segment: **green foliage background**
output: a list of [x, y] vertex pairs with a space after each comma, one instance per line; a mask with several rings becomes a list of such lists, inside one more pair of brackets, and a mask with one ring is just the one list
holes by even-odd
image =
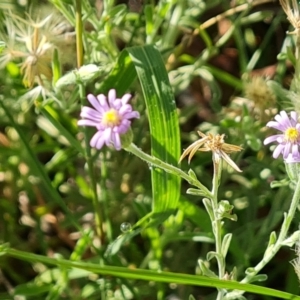
[[[271, 133], [264, 127], [277, 111], [293, 107], [288, 92], [295, 62], [293, 36], [285, 34], [289, 27], [279, 3], [270, 1], [228, 1], [174, 0], [117, 2], [112, 1], [64, 0], [33, 1], [4, 1], [0, 3], [1, 34], [0, 75], [0, 228], [1, 251], [0, 264], [0, 299], [14, 299], [18, 296], [28, 299], [172, 299], [216, 299], [216, 288], [244, 289], [246, 299], [287, 299], [299, 293], [299, 282], [290, 262], [296, 254], [287, 247], [283, 248], [262, 272], [269, 278], [258, 285], [240, 285], [235, 281], [243, 278], [247, 268], [252, 267], [262, 258], [272, 231], [278, 231], [292, 196], [291, 184], [287, 181], [283, 161], [273, 159], [269, 148], [262, 145], [263, 139]], [[194, 174], [188, 172], [191, 168], [203, 185], [211, 189], [212, 168], [211, 153], [197, 153], [189, 166], [185, 160], [180, 167], [186, 175], [177, 176], [145, 162], [128, 152], [104, 148], [100, 152], [89, 148], [86, 142], [93, 133], [92, 129], [81, 130], [77, 126], [81, 105], [87, 105], [86, 94], [106, 93], [114, 87], [119, 97], [127, 91], [133, 94], [132, 106], [141, 113], [141, 118], [133, 122], [134, 143], [145, 152], [177, 168], [181, 151], [198, 139], [196, 131], [226, 134], [226, 142], [242, 146], [244, 151], [230, 156], [244, 172], [238, 173], [225, 166], [223, 172], [219, 200], [227, 199], [233, 206], [238, 221], [226, 220], [222, 230], [233, 235], [227, 258], [226, 271], [230, 274], [235, 269], [236, 280], [219, 280], [200, 275], [199, 260], [205, 261], [212, 271], [217, 268], [214, 260], [207, 261], [207, 253], [215, 248], [210, 220], [201, 201], [203, 197], [185, 193]], [[263, 76], [269, 94], [257, 98], [246, 87], [254, 76]], [[299, 228], [298, 211], [290, 229], [290, 235]], [[102, 216], [104, 235], [100, 236], [97, 220], [97, 214]]]

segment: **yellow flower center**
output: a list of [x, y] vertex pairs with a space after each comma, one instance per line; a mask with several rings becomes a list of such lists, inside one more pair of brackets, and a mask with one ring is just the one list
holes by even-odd
[[116, 126], [120, 124], [121, 119], [118, 113], [115, 109], [110, 109], [109, 111], [105, 112], [104, 116], [103, 114], [102, 124], [111, 127]]
[[285, 132], [285, 140], [289, 142], [294, 142], [298, 140], [299, 136], [298, 130], [296, 128], [292, 127], [290, 128], [288, 128]]

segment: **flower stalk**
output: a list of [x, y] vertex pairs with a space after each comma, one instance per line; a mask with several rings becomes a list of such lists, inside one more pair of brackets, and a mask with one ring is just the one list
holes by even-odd
[[132, 143], [127, 147], [124, 149], [150, 164], [151, 165], [158, 167], [171, 174], [173, 174], [179, 176], [188, 182], [192, 185], [197, 187], [198, 189], [202, 191], [205, 196], [211, 198], [212, 196], [209, 190], [197, 180], [193, 177], [187, 174], [180, 169], [176, 167], [164, 162], [157, 158], [147, 154], [140, 149], [134, 144]]
[[[228, 154], [243, 150], [240, 146], [225, 143], [224, 138], [224, 134], [220, 135], [221, 134], [214, 135], [210, 133], [206, 134], [199, 131], [197, 132], [201, 138], [189, 146], [183, 153], [180, 158], [180, 162], [184, 157], [188, 156], [188, 163], [190, 161], [197, 151], [208, 152], [212, 152], [212, 158], [214, 171], [213, 174], [211, 196], [203, 199], [203, 202], [211, 221], [213, 232], [215, 239], [215, 252], [210, 252], [207, 259], [214, 257], [217, 261], [218, 267], [218, 275], [219, 279], [224, 279], [226, 275], [225, 270], [226, 265], [225, 260], [231, 238], [231, 234], [226, 235], [222, 241], [222, 219], [226, 217], [233, 220], [235, 219], [233, 215], [231, 215], [231, 210], [232, 206], [225, 200], [218, 202], [218, 191], [221, 178], [223, 160], [227, 162], [232, 168], [238, 172], [242, 172], [232, 159], [230, 158]], [[227, 290], [218, 288], [217, 300], [222, 300]], [[215, 276], [215, 274], [208, 270], [203, 270], [203, 265], [200, 264], [201, 271], [211, 273], [207, 276]], [[223, 241], [225, 241], [224, 246]]]
[[[221, 218], [217, 215], [218, 209], [218, 190], [221, 177], [222, 165], [222, 161], [216, 162], [218, 161], [213, 160], [214, 173], [213, 174], [212, 189], [211, 193], [212, 195], [211, 202], [213, 210], [213, 214], [209, 216], [212, 217], [211, 221], [213, 229], [213, 233], [215, 238], [216, 256], [217, 261], [218, 265], [219, 278], [224, 280], [225, 272], [225, 258], [222, 252], [222, 232], [221, 234], [222, 227], [222, 223]], [[218, 289], [218, 294], [216, 299], [219, 300], [223, 299], [224, 293], [225, 295], [225, 290], [221, 289]]]

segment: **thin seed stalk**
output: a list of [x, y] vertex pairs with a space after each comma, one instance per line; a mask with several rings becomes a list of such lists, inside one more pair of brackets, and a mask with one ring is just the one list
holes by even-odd
[[80, 68], [83, 64], [83, 38], [82, 40], [83, 34], [82, 14], [81, 11], [81, 0], [76, 0], [76, 9], [75, 16], [76, 38], [76, 42], [77, 62], [77, 67]]
[[[222, 166], [222, 161], [220, 158], [217, 162], [214, 158], [213, 160], [214, 172], [213, 174], [212, 189], [211, 193], [212, 195], [211, 201], [213, 210], [213, 219], [211, 220], [213, 229], [213, 233], [215, 237], [215, 241], [217, 257], [216, 257], [218, 265], [218, 275], [220, 279], [223, 279], [225, 275], [225, 259], [222, 253], [222, 225], [221, 220], [218, 215], [218, 194], [219, 184], [221, 176]], [[224, 296], [225, 292], [223, 289], [218, 289], [218, 294], [216, 300], [222, 300]]]

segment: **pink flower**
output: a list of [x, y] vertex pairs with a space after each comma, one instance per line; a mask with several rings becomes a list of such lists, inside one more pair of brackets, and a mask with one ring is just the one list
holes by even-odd
[[275, 115], [275, 121], [268, 122], [266, 126], [274, 128], [282, 132], [282, 133], [270, 136], [264, 140], [264, 145], [268, 144], [272, 142], [277, 142], [278, 144], [273, 153], [273, 158], [278, 158], [281, 153], [286, 162], [291, 162], [300, 161], [300, 154], [299, 150], [300, 140], [300, 124], [298, 121], [298, 114], [294, 111], [290, 112], [290, 118], [285, 111], [281, 111], [280, 114]]
[[78, 121], [78, 126], [88, 126], [95, 127], [97, 131], [92, 138], [90, 142], [90, 146], [101, 150], [105, 143], [108, 146], [113, 146], [116, 150], [120, 150], [122, 148], [120, 135], [125, 134], [130, 129], [131, 123], [131, 119], [140, 117], [140, 115], [137, 111], [133, 111], [131, 105], [127, 103], [131, 99], [131, 94], [126, 94], [120, 99], [116, 97], [116, 90], [112, 89], [108, 92], [108, 97], [102, 94], [95, 96], [90, 94], [86, 97], [94, 108], [91, 108], [86, 106], [82, 107], [80, 117], [84, 118]]

